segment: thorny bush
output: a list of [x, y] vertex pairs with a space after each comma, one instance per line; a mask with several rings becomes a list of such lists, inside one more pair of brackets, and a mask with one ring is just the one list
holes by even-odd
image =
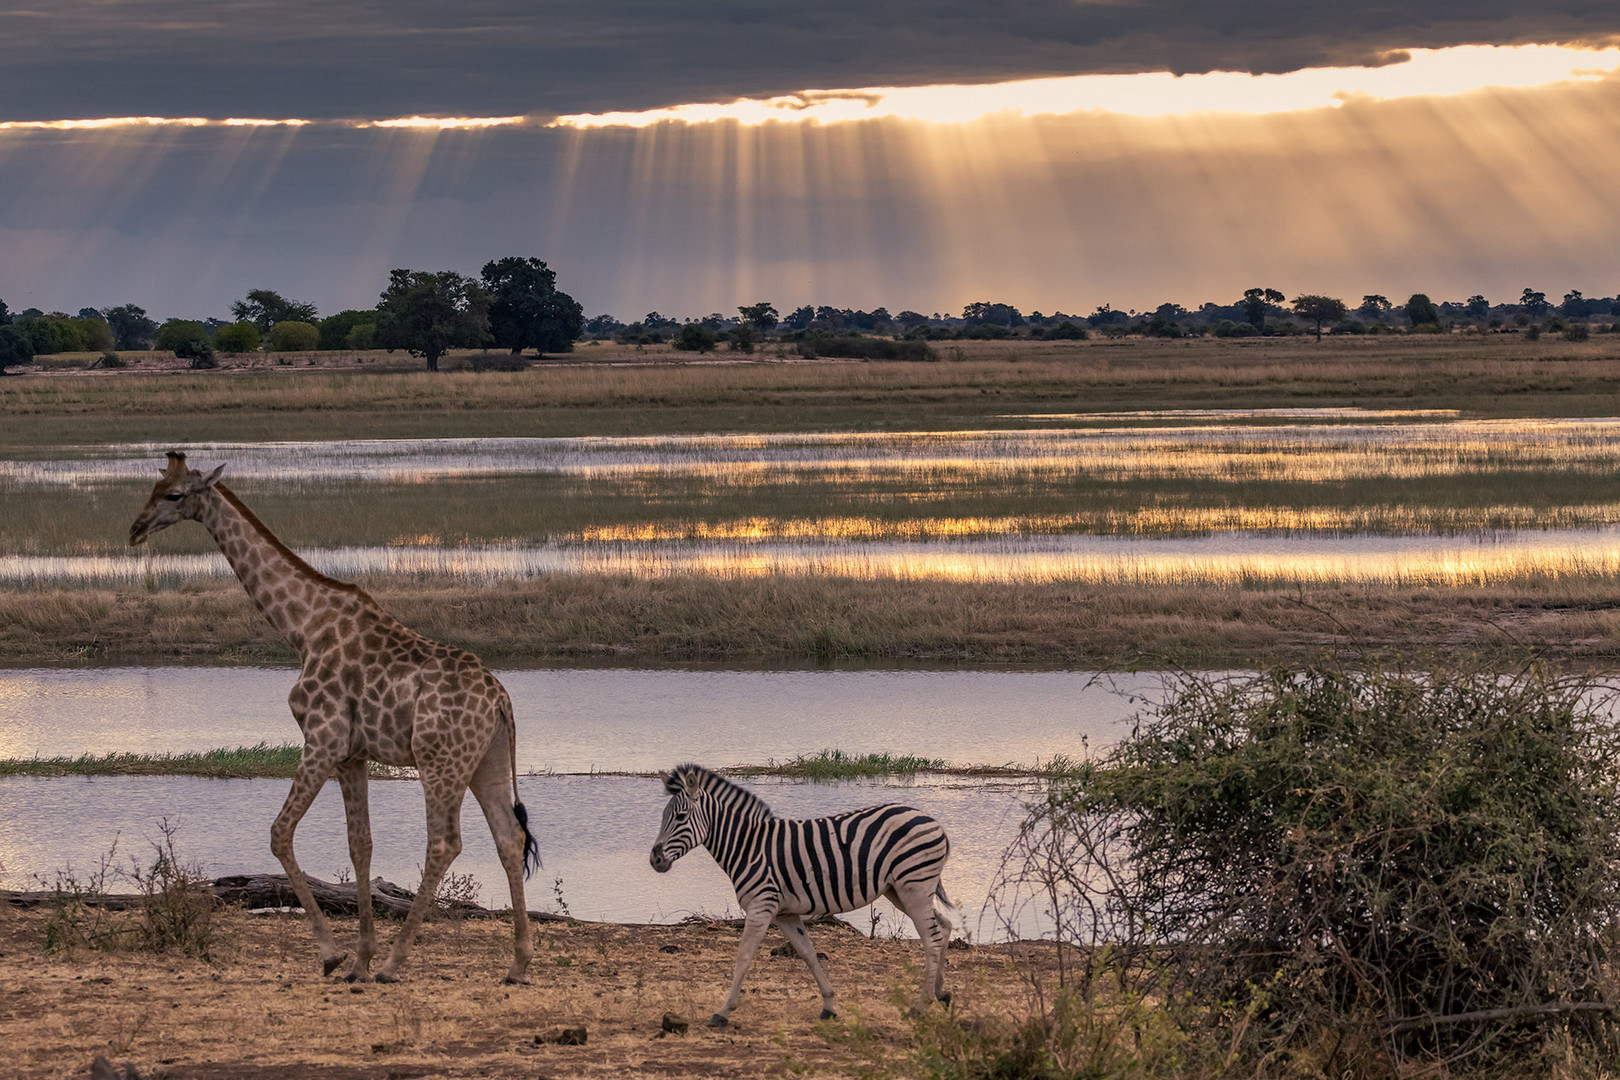
[[1356, 671], [1326, 666], [1239, 676], [1182, 675], [1117, 746], [1053, 782], [1031, 810], [1002, 874], [1002, 914], [1011, 926], [1038, 907], [1057, 928], [1063, 989], [1098, 1007], [1125, 1000], [1159, 1000], [1205, 1046], [1223, 1047], [1216, 1070], [1367, 1073], [1417, 1060], [1502, 1066], [1554, 1043], [1595, 1056], [1614, 1049], [1612, 958], [1620, 922], [1620, 748], [1611, 714], [1612, 687], [1525, 662], [1510, 672], [1484, 660], [1449, 660], [1409, 670], [1387, 663]]

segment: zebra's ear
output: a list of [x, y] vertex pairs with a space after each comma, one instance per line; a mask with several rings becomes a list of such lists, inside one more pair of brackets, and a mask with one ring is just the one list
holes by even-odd
[[668, 793], [673, 795], [681, 793], [683, 789], [681, 784], [677, 777], [671, 772], [660, 772], [659, 777]]

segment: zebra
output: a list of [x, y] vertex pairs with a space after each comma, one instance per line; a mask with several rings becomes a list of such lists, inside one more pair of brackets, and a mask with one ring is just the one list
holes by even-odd
[[949, 853], [949, 840], [938, 820], [898, 803], [872, 807], [827, 817], [799, 820], [777, 817], [762, 798], [700, 765], [688, 763], [659, 775], [670, 797], [649, 859], [654, 870], [662, 874], [693, 847], [705, 846], [732, 881], [746, 920], [728, 998], [708, 1024], [724, 1027], [740, 1001], [743, 979], [771, 924], [778, 925], [809, 968], [822, 996], [821, 1020], [835, 1019], [834, 991], [817, 958], [803, 919], [853, 910], [884, 896], [911, 917], [923, 945], [925, 972], [914, 1015], [936, 1000], [951, 1002], [944, 986], [946, 951], [956, 915], [940, 878]]

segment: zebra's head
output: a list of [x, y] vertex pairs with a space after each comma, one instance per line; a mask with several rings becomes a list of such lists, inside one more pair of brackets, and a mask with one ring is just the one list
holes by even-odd
[[675, 862], [693, 848], [702, 844], [708, 830], [707, 801], [699, 797], [702, 789], [695, 776], [685, 768], [677, 768], [673, 773], [660, 773], [660, 778], [671, 797], [663, 812], [660, 830], [650, 853], [650, 865], [659, 873], [668, 872]]

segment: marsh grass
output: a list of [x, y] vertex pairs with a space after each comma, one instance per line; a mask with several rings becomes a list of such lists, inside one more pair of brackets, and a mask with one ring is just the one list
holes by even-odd
[[[1558, 657], [1595, 659], [1620, 655], [1620, 614], [1614, 578], [1528, 578], [1482, 586], [1317, 585], [1309, 590], [1244, 585], [1159, 586], [810, 579], [553, 575], [486, 586], [454, 581], [367, 579], [362, 582], [395, 617], [430, 637], [469, 649], [488, 661], [646, 664], [712, 662], [782, 665], [813, 663], [1006, 663], [1107, 670], [1136, 667], [1254, 667], [1317, 655], [1321, 650], [1516, 641]], [[235, 581], [219, 580], [163, 590], [82, 588], [0, 590], [0, 651], [12, 664], [225, 662], [293, 663], [297, 657], [253, 607]]]
[[[289, 744], [273, 745], [261, 742], [253, 746], [195, 752], [152, 754], [117, 752], [102, 755], [88, 754], [72, 757], [20, 759], [0, 759], [0, 777], [15, 776], [57, 777], [70, 776], [185, 776], [220, 779], [290, 778], [295, 774], [301, 751], [299, 746]], [[412, 772], [372, 763], [371, 776], [380, 779], [393, 779]]]
[[771, 762], [764, 765], [731, 767], [724, 770], [728, 775], [752, 777], [759, 776], [821, 780], [914, 776], [920, 772], [944, 771], [947, 767], [944, 760], [913, 755], [882, 752], [854, 754], [835, 749], [824, 749], [813, 755], [800, 755], [780, 763]]

